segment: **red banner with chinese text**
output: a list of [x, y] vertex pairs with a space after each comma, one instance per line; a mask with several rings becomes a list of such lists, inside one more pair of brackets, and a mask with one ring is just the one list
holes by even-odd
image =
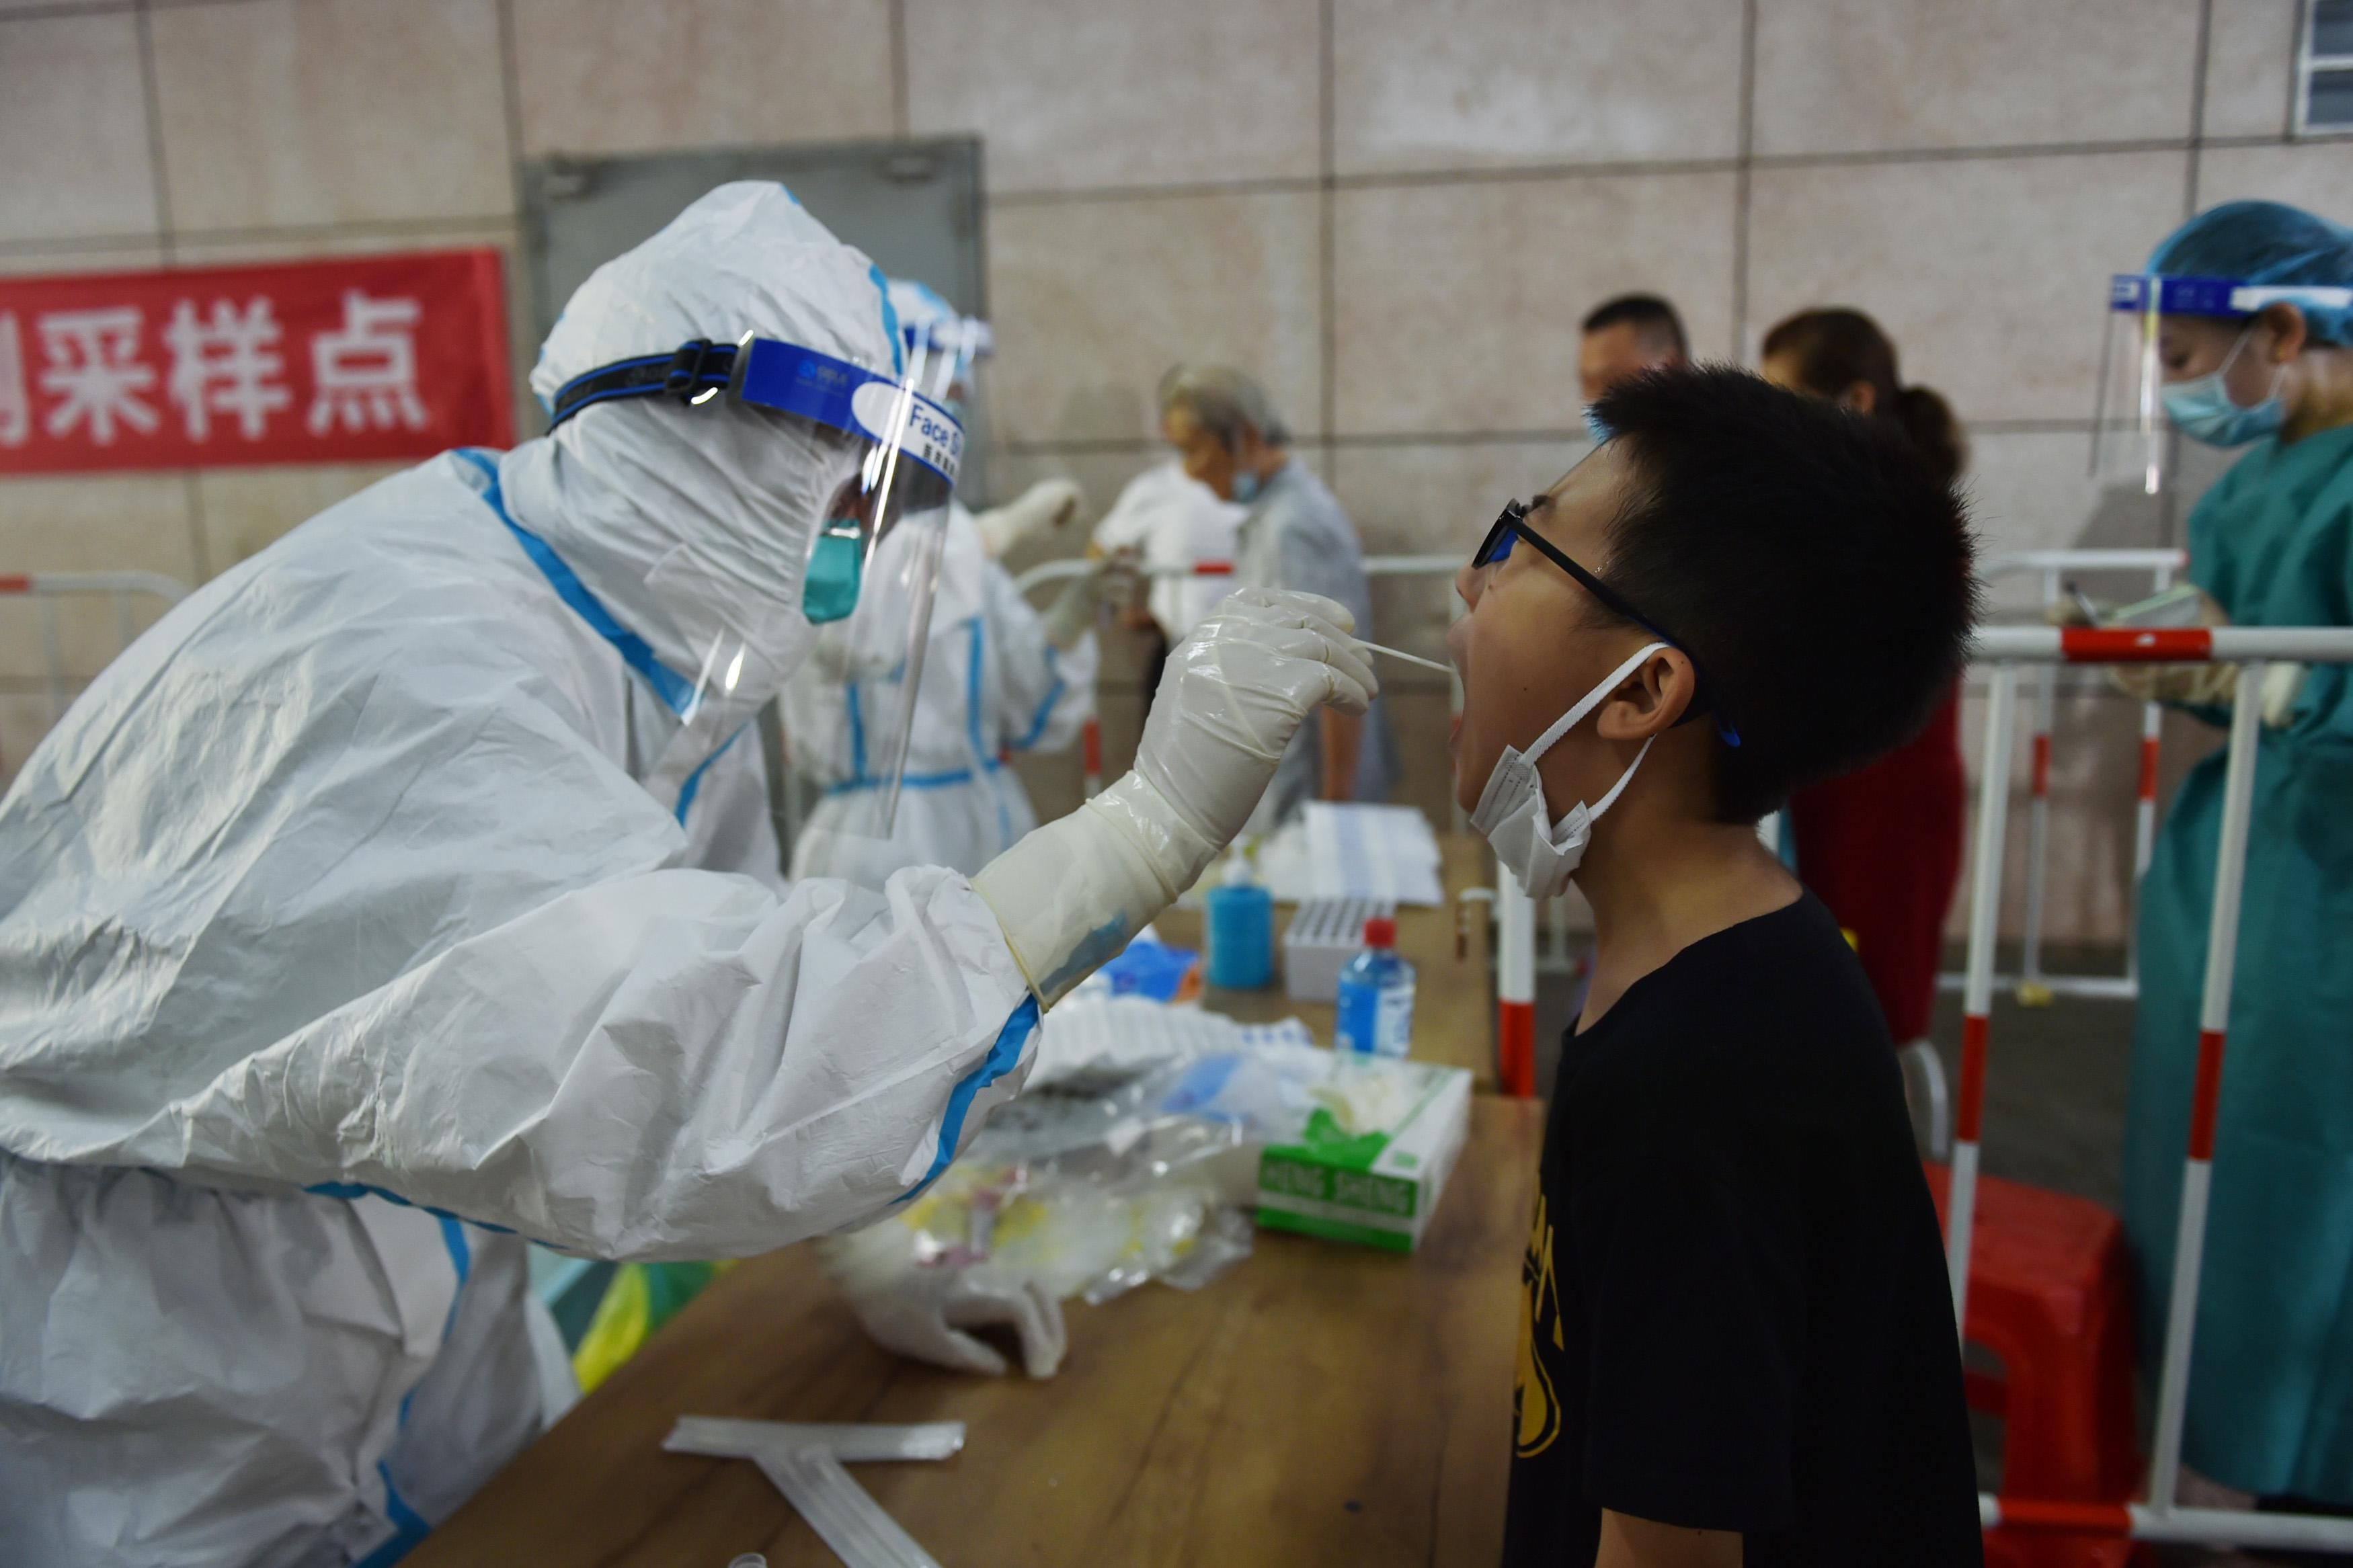
[[0, 278], [0, 475], [280, 464], [375, 462], [422, 458], [458, 445], [511, 446], [512, 403], [501, 253], [494, 249], [396, 254], [288, 264], [47, 277]]

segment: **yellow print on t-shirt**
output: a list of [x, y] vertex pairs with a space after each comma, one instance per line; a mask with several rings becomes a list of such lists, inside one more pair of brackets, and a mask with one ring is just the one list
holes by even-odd
[[1524, 1260], [1524, 1285], [1514, 1394], [1515, 1447], [1518, 1458], [1531, 1458], [1545, 1451], [1559, 1435], [1560, 1415], [1556, 1392], [1543, 1361], [1535, 1354], [1535, 1335], [1544, 1332], [1556, 1352], [1565, 1348], [1553, 1252], [1554, 1237], [1544, 1196], [1539, 1193]]

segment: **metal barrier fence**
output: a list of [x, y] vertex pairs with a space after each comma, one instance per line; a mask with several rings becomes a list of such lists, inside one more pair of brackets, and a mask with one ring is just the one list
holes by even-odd
[[133, 598], [142, 595], [162, 599], [167, 606], [186, 597], [187, 586], [160, 574], [134, 571], [47, 573], [0, 575], [0, 595], [28, 595], [37, 602], [49, 722], [58, 722], [69, 704], [69, 684], [57, 601], [64, 597], [105, 595], [112, 601], [118, 653], [128, 647], [136, 636], [132, 607]]
[[2238, 665], [2202, 997], [2199, 1056], [2162, 1356], [2154, 1452], [2146, 1502], [2100, 1504], [1981, 1496], [1980, 1514], [1987, 1526], [2176, 1542], [2316, 1547], [2353, 1554], [2353, 1519], [2179, 1507], [2177, 1500], [2188, 1381], [2206, 1228], [2217, 1110], [2221, 1085], [2261, 721], [2261, 691], [2268, 660], [2353, 664], [2353, 629], [2223, 627], [2173, 630], [2014, 627], [1980, 631], [1973, 658], [1992, 668], [1972, 864], [1964, 1030], [1947, 1240], [1956, 1319], [1965, 1322], [2009, 792], [2006, 787], [2022, 671], [2067, 665], [2214, 662]]
[[[2122, 975], [2050, 975], [2042, 969], [2051, 812], [2051, 781], [2058, 690], [2057, 668], [2038, 668], [2032, 682], [2033, 710], [2025, 900], [2020, 973], [1997, 978], [2028, 1005], [2045, 1005], [2058, 995], [2130, 999], [2137, 994], [2137, 955], [2129, 934]], [[2148, 574], [2152, 593], [2164, 592], [2186, 565], [2186, 552], [2176, 549], [2038, 550], [1991, 558], [1980, 574], [1989, 580], [2030, 575], [2038, 578], [2042, 603], [2057, 604], [2073, 573]], [[2143, 704], [2131, 888], [2136, 903], [2153, 850], [2157, 810], [2158, 761], [2162, 707], [2153, 701]], [[1950, 972], [1938, 977], [1947, 991], [1963, 990], [1967, 975]]]

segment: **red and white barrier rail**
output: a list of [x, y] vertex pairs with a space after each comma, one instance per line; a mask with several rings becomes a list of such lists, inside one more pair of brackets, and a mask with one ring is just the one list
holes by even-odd
[[45, 686], [51, 724], [61, 718], [69, 702], [69, 681], [57, 605], [61, 597], [106, 595], [112, 598], [119, 649], [127, 648], [136, 635], [131, 605], [135, 596], [160, 598], [168, 606], [185, 598], [189, 590], [177, 581], [160, 574], [137, 571], [104, 571], [0, 574], [0, 595], [32, 596], [38, 604], [45, 670]]
[[[2058, 687], [2054, 670], [2039, 668], [2032, 672], [2034, 725], [2031, 741], [2026, 898], [2019, 974], [1997, 976], [1997, 987], [2010, 988], [2028, 1005], [2045, 1005], [2058, 995], [2130, 999], [2137, 993], [2136, 957], [2128, 942], [2125, 973], [2120, 975], [2050, 975], [2043, 969], [2052, 779]], [[2043, 605], [2059, 603], [2073, 574], [2148, 573], [2151, 593], [2164, 592], [2186, 563], [2186, 552], [2176, 549], [2033, 550], [1993, 558], [1984, 564], [1987, 579], [2035, 574]], [[2162, 708], [2151, 701], [2144, 705], [2132, 886], [2135, 901], [2153, 848], [2157, 780], [2156, 753]], [[1943, 989], [1962, 990], [1966, 976], [1955, 973], [1939, 977]]]
[[1965, 1322], [2008, 795], [2008, 764], [2021, 666], [2220, 661], [2239, 666], [2210, 923], [2198, 1061], [2160, 1375], [2154, 1449], [2147, 1503], [2098, 1505], [1986, 1497], [1979, 1506], [1989, 1524], [2155, 1541], [2316, 1547], [2353, 1554], [2353, 1520], [2178, 1508], [2183, 1425], [2207, 1221], [2215, 1126], [2221, 1094], [2261, 721], [2261, 689], [2268, 661], [2353, 664], [2353, 629], [2229, 627], [2169, 630], [2018, 627], [1980, 631], [1972, 658], [1993, 665], [1973, 867], [1963, 1047], [1947, 1238], [1957, 1322]]
[[1498, 864], [1494, 900], [1497, 950], [1497, 1074], [1499, 1089], [1507, 1096], [1532, 1097], [1535, 1094], [1535, 901], [1523, 890], [1514, 871]]
[[2159, 1509], [2147, 1502], [2110, 1503], [2006, 1498], [1980, 1494], [1980, 1522], [1984, 1528], [2189, 1544], [2227, 1544], [2247, 1547], [2301, 1547], [2353, 1553], [2353, 1520], [2197, 1508]]

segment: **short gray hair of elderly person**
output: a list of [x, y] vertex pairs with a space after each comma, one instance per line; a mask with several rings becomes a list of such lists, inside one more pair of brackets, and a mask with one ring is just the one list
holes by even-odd
[[1195, 423], [1217, 438], [1229, 451], [1238, 449], [1242, 428], [1254, 429], [1264, 443], [1280, 447], [1290, 444], [1290, 431], [1263, 388], [1251, 376], [1228, 366], [1178, 364], [1164, 376], [1157, 390], [1162, 416], [1182, 407]]

